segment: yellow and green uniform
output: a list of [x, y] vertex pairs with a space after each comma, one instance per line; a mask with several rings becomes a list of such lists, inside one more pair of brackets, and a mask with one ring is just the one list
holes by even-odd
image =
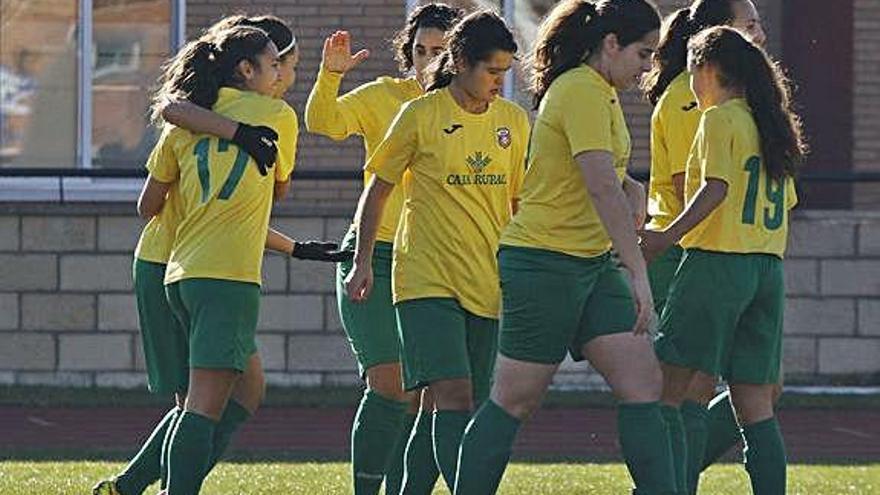
[[[696, 99], [690, 87], [690, 78], [688, 72], [682, 72], [669, 85], [655, 106], [651, 120], [651, 163], [648, 202], [648, 212], [652, 221], [645, 227], [649, 230], [663, 230], [684, 210], [683, 198], [676, 192], [672, 179], [674, 175], [685, 174], [688, 158], [701, 115]], [[680, 246], [676, 245], [669, 248], [655, 259], [649, 267], [649, 276], [656, 309], [659, 314], [665, 304], [668, 287], [681, 259], [682, 251]]]
[[259, 309], [260, 272], [275, 182], [288, 180], [293, 169], [298, 126], [295, 112], [281, 100], [229, 88], [221, 88], [214, 111], [228, 118], [249, 124], [269, 126], [279, 133], [278, 154], [273, 176], [261, 176], [246, 153], [228, 141], [175, 128], [157, 146], [168, 147], [173, 158], [159, 162], [150, 175], [161, 182], [178, 182], [182, 214], [164, 276], [170, 304], [189, 335], [189, 359], [191, 367], [245, 370], [246, 360], [256, 351], [254, 335]]
[[779, 181], [770, 177], [762, 160], [759, 134], [746, 101], [736, 98], [705, 111], [696, 135], [686, 174], [686, 197], [689, 201], [708, 179], [722, 180], [728, 185], [726, 197], [718, 207], [682, 238], [681, 244], [685, 251], [680, 267], [672, 282], [668, 302], [661, 319], [661, 335], [657, 342], [658, 354], [663, 361], [723, 376], [731, 383], [776, 383], [780, 365], [784, 288], [782, 262], [787, 240], [789, 211], [798, 202], [793, 181], [789, 176]]
[[[167, 261], [174, 241], [175, 233], [181, 217], [181, 200], [177, 184], [175, 182], [170, 188], [161, 211], [148, 222], [142, 231], [134, 254], [133, 279], [149, 389], [156, 394], [168, 394], [185, 391], [188, 383], [187, 349], [186, 336], [176, 320], [165, 295], [164, 280]], [[158, 144], [152, 151], [146, 164], [147, 169], [151, 174], [162, 161], [173, 160], [170, 147], [161, 146], [173, 128], [167, 125], [163, 130]]]
[[611, 242], [594, 207], [575, 155], [590, 151], [611, 152], [618, 176], [623, 179], [630, 154], [630, 137], [616, 91], [592, 67], [582, 66], [565, 72], [553, 82], [541, 102], [531, 139], [527, 171], [520, 197], [519, 210], [502, 235], [499, 259], [504, 302], [499, 352], [513, 359], [551, 364], [561, 362], [568, 350], [574, 359], [582, 359], [581, 349], [590, 339], [603, 334], [629, 331], [636, 320], [627, 282], [610, 257]]
[[[477, 327], [486, 327], [498, 319], [500, 298], [495, 254], [501, 231], [510, 219], [511, 205], [522, 183], [529, 132], [528, 116], [522, 108], [504, 99], [495, 99], [483, 114], [468, 113], [459, 107], [447, 87], [430, 93], [405, 105], [394, 121], [385, 139], [368, 161], [366, 169], [384, 181], [402, 186], [405, 202], [394, 244], [393, 295], [397, 309], [404, 354], [404, 382], [409, 390], [439, 379], [472, 377], [468, 354], [483, 353], [492, 361], [495, 351], [469, 349], [466, 355], [456, 351], [466, 350], [467, 319], [483, 322]], [[432, 310], [418, 311], [407, 303], [427, 299], [453, 299], [460, 317], [458, 328], [440, 328], [423, 320], [422, 315], [430, 315]], [[437, 340], [425, 335], [431, 332], [447, 332], [450, 354], [430, 343]]]
[[[305, 121], [309, 131], [340, 141], [353, 135], [363, 137], [366, 158], [370, 157], [382, 141], [389, 127], [403, 104], [423, 94], [420, 84], [413, 78], [381, 77], [374, 81], [363, 85], [344, 95], [338, 96], [343, 74], [331, 72], [322, 68], [319, 72], [306, 106]], [[359, 366], [359, 373], [363, 377], [366, 370], [376, 365], [401, 361], [391, 289], [392, 245], [403, 203], [403, 188], [395, 188], [387, 200], [378, 231], [373, 257], [374, 286], [370, 296], [365, 302], [354, 303], [349, 300], [343, 284], [352, 267], [352, 261], [340, 263], [336, 271], [337, 303], [342, 323]], [[355, 249], [356, 231], [351, 227], [341, 243], [343, 249]], [[372, 172], [364, 171], [364, 185], [372, 178]]]
[[[526, 174], [517, 212], [502, 236], [499, 257], [500, 282], [503, 296], [499, 352], [510, 359], [534, 363], [559, 364], [568, 352], [580, 361], [583, 347], [595, 337], [631, 331], [636, 319], [634, 305], [626, 279], [610, 256], [611, 242], [594, 207], [579, 164], [575, 157], [585, 152], [609, 152], [621, 180], [630, 154], [630, 138], [616, 92], [594, 69], [582, 65], [556, 77], [541, 100], [531, 138]], [[521, 422], [490, 399], [477, 411], [461, 441], [455, 492], [464, 494], [496, 493]], [[619, 442], [636, 487], [633, 493], [675, 493], [675, 480], [665, 424], [657, 402], [620, 403], [618, 409]]]

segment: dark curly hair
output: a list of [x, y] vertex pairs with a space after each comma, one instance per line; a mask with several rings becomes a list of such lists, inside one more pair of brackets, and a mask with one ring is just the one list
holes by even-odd
[[412, 52], [416, 34], [419, 28], [434, 28], [446, 32], [454, 26], [462, 16], [463, 11], [443, 3], [429, 3], [413, 10], [407, 18], [405, 25], [394, 37], [392, 41], [395, 57], [399, 64], [400, 72], [408, 72], [413, 66]]

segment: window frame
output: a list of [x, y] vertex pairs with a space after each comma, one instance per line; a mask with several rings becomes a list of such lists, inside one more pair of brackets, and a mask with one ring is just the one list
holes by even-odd
[[[138, 178], [65, 177], [63, 173], [54, 178], [38, 177], [4, 177], [0, 169], [0, 201], [16, 202], [27, 201], [124, 201], [136, 198], [143, 180]], [[76, 56], [77, 104], [76, 133], [77, 139], [72, 170], [94, 170], [92, 147], [93, 111], [93, 69], [91, 59], [94, 47], [94, 0], [77, 0], [77, 52]], [[186, 0], [169, 0], [171, 9], [169, 52], [175, 53], [186, 41]], [[65, 188], [74, 195], [65, 194]]]

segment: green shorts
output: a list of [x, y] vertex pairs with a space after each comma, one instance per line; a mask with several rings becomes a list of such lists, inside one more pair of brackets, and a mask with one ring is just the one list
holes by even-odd
[[658, 315], [661, 314], [666, 302], [668, 294], [669, 286], [681, 261], [683, 250], [679, 245], [673, 245], [658, 256], [648, 267], [649, 280], [655, 305], [655, 311]]
[[189, 364], [191, 368], [226, 369], [245, 371], [249, 358], [256, 352], [255, 333], [260, 309], [260, 286], [253, 283], [214, 279], [194, 278], [182, 280], [166, 286], [167, 297], [176, 316], [186, 330], [188, 337]]
[[688, 249], [671, 284], [667, 304], [662, 314], [656, 348], [659, 359], [666, 363], [702, 371], [711, 375], [721, 375], [730, 383], [769, 384], [778, 382], [781, 357], [784, 302], [784, 286], [783, 263], [779, 257], [768, 254], [747, 254], [725, 253]]
[[[395, 312], [393, 304], [391, 283], [392, 275], [391, 269], [393, 244], [385, 242], [375, 242], [372, 265], [374, 277], [372, 291], [367, 301], [355, 303], [348, 298], [343, 283], [352, 268], [352, 260], [337, 264], [336, 283], [337, 306], [342, 324], [358, 363], [360, 376], [364, 378], [366, 370], [377, 365], [400, 362], [400, 349]], [[342, 249], [355, 249], [356, 235], [352, 228], [342, 241]]]
[[188, 384], [187, 344], [186, 335], [173, 313], [165, 294], [164, 279], [166, 265], [135, 258], [133, 265], [133, 281], [148, 381], [149, 390], [154, 393], [163, 395], [186, 391]]
[[568, 351], [574, 360], [583, 360], [582, 349], [591, 339], [599, 336], [631, 331], [636, 320], [635, 308], [627, 280], [608, 253], [592, 258], [581, 258], [543, 249], [502, 246], [499, 252], [499, 267], [503, 300], [499, 350], [504, 356], [521, 361], [549, 364], [561, 363]]
[[497, 350], [498, 320], [475, 315], [467, 311], [454, 298], [425, 298], [399, 302], [396, 306], [398, 324], [403, 353], [404, 386], [408, 390], [418, 389], [439, 380], [471, 378], [474, 404], [479, 406], [488, 396], [491, 386]]

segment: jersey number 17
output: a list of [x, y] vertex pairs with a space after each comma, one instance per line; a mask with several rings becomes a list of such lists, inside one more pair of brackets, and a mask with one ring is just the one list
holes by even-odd
[[[197, 167], [199, 179], [201, 187], [201, 203], [207, 202], [211, 195], [210, 186], [210, 173], [209, 162], [211, 138], [205, 137], [198, 141], [195, 146], [193, 154], [197, 156]], [[240, 181], [249, 160], [249, 155], [241, 149], [236, 146], [235, 148], [238, 150], [235, 161], [226, 180], [223, 184], [217, 196], [219, 200], [226, 200], [230, 198]], [[217, 151], [222, 153], [228, 151], [231, 143], [225, 139], [219, 139], [217, 145]]]

